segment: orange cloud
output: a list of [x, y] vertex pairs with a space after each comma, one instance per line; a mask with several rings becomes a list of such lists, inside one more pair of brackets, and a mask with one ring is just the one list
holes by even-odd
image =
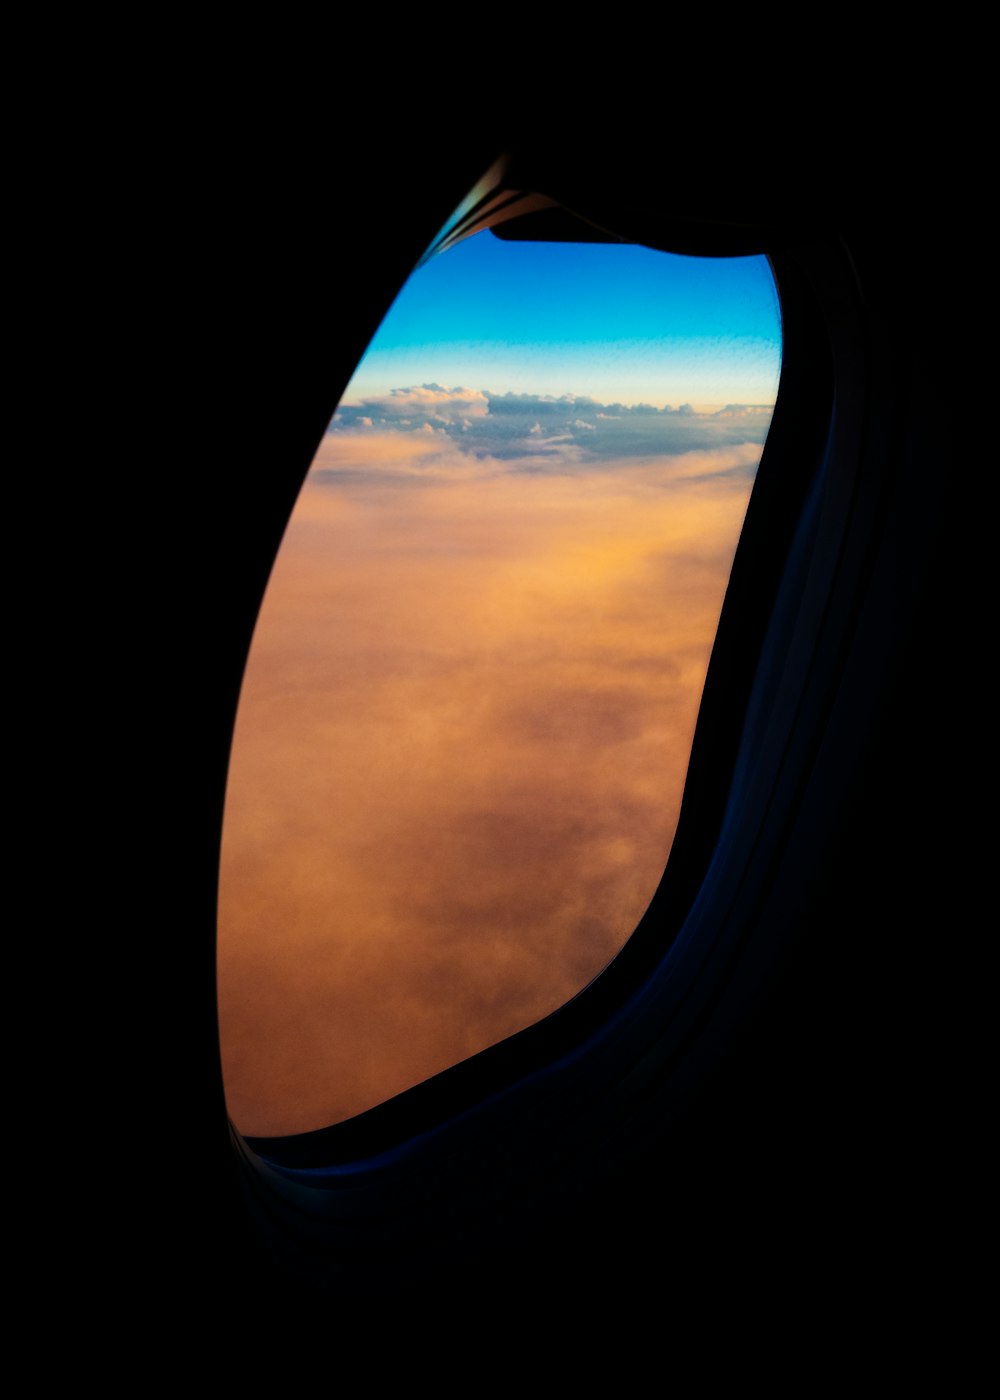
[[599, 973], [631, 933], [661, 877], [673, 834], [706, 667], [759, 446], [739, 447], [564, 474], [464, 456], [446, 441], [370, 431], [326, 437], [285, 538], [258, 626], [241, 700], [227, 801], [220, 900], [219, 989], [226, 1092], [233, 1120], [251, 1136], [306, 1131], [351, 1116], [548, 1014]]

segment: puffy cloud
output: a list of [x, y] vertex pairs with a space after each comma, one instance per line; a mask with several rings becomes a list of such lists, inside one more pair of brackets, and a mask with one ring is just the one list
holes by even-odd
[[451, 388], [434, 383], [417, 386], [395, 388], [387, 395], [368, 397], [359, 404], [341, 404], [330, 427], [334, 431], [344, 431], [367, 418], [376, 418], [388, 423], [398, 422], [401, 426], [415, 421], [419, 424], [431, 418], [444, 423], [454, 423], [486, 414], [488, 410], [487, 396], [482, 392], [461, 387]]
[[531, 415], [564, 418], [573, 410], [578, 410], [591, 406], [595, 409], [601, 407], [593, 399], [569, 394], [558, 397], [551, 396], [508, 392], [502, 395], [488, 393], [489, 412], [494, 417]]
[[722, 420], [734, 419], [751, 420], [759, 422], [765, 421], [769, 422], [773, 409], [768, 405], [727, 404], [724, 408], [717, 411], [713, 417]]
[[721, 447], [746, 442], [762, 444], [770, 421], [772, 406], [730, 404], [719, 410], [699, 411], [690, 404], [659, 408], [651, 404], [603, 404], [587, 396], [496, 393], [430, 384], [393, 390], [390, 394], [355, 405], [341, 405], [331, 425], [329, 436], [337, 437], [376, 423], [384, 429], [427, 433], [427, 424], [458, 442], [470, 457], [518, 461], [518, 471], [527, 442], [541, 443], [557, 468], [569, 444], [580, 450], [569, 455], [572, 461], [599, 463]]

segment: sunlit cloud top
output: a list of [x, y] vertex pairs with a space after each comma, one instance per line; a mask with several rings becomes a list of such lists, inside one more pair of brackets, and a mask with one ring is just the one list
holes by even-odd
[[345, 395], [346, 405], [387, 396], [400, 385], [469, 385], [472, 391], [519, 394], [575, 395], [624, 404], [720, 406], [728, 404], [774, 404], [780, 360], [780, 316], [773, 278], [765, 257], [703, 259], [664, 253], [630, 245], [507, 243], [484, 231], [427, 263], [409, 279], [373, 340]]
[[780, 320], [772, 276], [765, 259], [694, 260], [621, 245], [507, 244], [485, 232], [422, 266], [399, 295], [323, 436], [276, 560], [244, 679], [228, 786], [220, 878], [218, 962], [220, 1033], [228, 1108], [243, 1133], [302, 1133], [347, 1119], [548, 1015], [601, 973], [637, 926], [663, 874], [679, 811], [698, 708], [736, 544], [770, 421], [780, 362]]
[[[701, 412], [688, 403], [660, 408], [648, 403], [606, 403], [583, 395], [502, 394], [432, 383], [395, 389], [339, 406], [327, 434], [335, 438], [395, 435], [411, 440], [407, 452], [419, 447], [415, 461], [425, 458], [426, 438], [438, 439], [443, 450], [447, 444], [468, 458], [510, 463], [510, 470], [584, 470], [588, 467], [745, 443], [763, 444], [773, 411], [769, 405], [731, 403]], [[382, 447], [386, 459], [395, 460], [400, 452]]]

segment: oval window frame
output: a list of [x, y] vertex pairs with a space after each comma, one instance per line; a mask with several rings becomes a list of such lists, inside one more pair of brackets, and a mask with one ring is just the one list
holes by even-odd
[[[303, 1265], [305, 1248], [323, 1277], [351, 1272], [374, 1241], [426, 1238], [427, 1216], [449, 1231], [491, 1200], [539, 1187], [540, 1162], [589, 1153], [607, 1125], [644, 1117], [634, 1106], [657, 1078], [671, 1081], [659, 1099], [677, 1094], [671, 1065], [685, 1057], [711, 1002], [765, 956], [766, 937], [736, 932], [726, 944], [719, 905], [750, 898], [747, 881], [721, 871], [725, 844], [742, 846], [760, 888], [761, 854], [780, 790], [786, 801], [793, 748], [815, 746], [823, 725], [822, 703], [813, 693], [829, 681], [837, 646], [828, 634], [816, 640], [817, 615], [835, 613], [847, 630], [843, 598], [864, 572], [845, 543], [873, 528], [872, 486], [861, 483], [866, 373], [863, 316], [851, 262], [836, 237], [804, 244], [799, 229], [679, 223], [670, 242], [672, 251], [765, 252], [771, 259], [782, 307], [786, 368], [748, 519], [768, 463], [770, 519], [744, 531], [733, 572], [746, 567], [752, 587], [736, 609], [725, 606], [699, 723], [691, 762], [698, 756], [699, 813], [682, 817], [684, 860], [675, 859], [667, 905], [675, 914], [671, 946], [628, 971], [632, 989], [625, 1001], [606, 975], [594, 984], [589, 1030], [581, 1018], [582, 996], [540, 1025], [561, 1030], [545, 1047], [529, 1043], [536, 1026], [363, 1116], [335, 1141], [326, 1130], [307, 1142], [236, 1142], [258, 1225], [284, 1261]], [[767, 699], [784, 688], [784, 716], [769, 724]], [[498, 1162], [496, 1149], [512, 1135], [517, 1148]], [[785, 378], [789, 363], [802, 370], [795, 383]], [[691, 996], [698, 982], [714, 990]]]

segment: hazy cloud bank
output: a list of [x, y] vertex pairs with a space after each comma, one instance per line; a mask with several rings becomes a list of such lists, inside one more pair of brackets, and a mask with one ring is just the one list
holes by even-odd
[[[672, 840], [706, 668], [759, 449], [745, 434], [765, 427], [754, 412], [705, 415], [529, 396], [493, 397], [431, 385], [365, 403], [326, 434], [290, 523], [261, 614], [241, 699], [226, 808], [220, 897], [219, 1000], [227, 1100], [236, 1124], [250, 1135], [304, 1131], [349, 1117], [544, 1016], [598, 974], [633, 930], [659, 881]], [[636, 426], [667, 425], [657, 453], [634, 451]], [[671, 455], [662, 444], [689, 423], [700, 445]], [[718, 439], [739, 424], [738, 444]], [[608, 457], [612, 432], [625, 447]]]
[[567, 445], [582, 450], [571, 459], [581, 464], [721, 447], [746, 442], [762, 445], [771, 418], [772, 406], [731, 404], [711, 412], [698, 412], [689, 404], [659, 408], [649, 404], [601, 403], [587, 396], [519, 394], [452, 388], [433, 383], [393, 390], [390, 394], [339, 407], [329, 428], [330, 435], [362, 434], [368, 431], [440, 434], [452, 439], [467, 456], [486, 455], [498, 460], [518, 460], [527, 450], [536, 458], [548, 456], [556, 464], [566, 457]]

